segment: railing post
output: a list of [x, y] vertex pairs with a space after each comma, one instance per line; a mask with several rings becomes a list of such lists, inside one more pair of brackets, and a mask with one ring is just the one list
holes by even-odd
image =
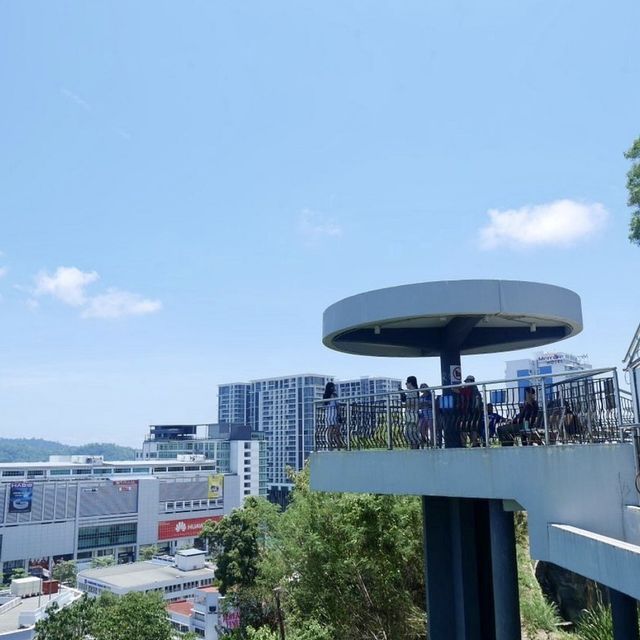
[[490, 443], [489, 422], [487, 404], [487, 393], [486, 384], [482, 384], [483, 398], [483, 416], [485, 432], [485, 445], [488, 449]]
[[437, 404], [435, 391], [430, 391], [431, 395], [432, 409], [432, 429], [433, 433], [432, 448], [439, 448], [438, 444], [437, 435]]
[[621, 405], [621, 401], [617, 368], [616, 366], [613, 371], [613, 379], [615, 395], [616, 405], [616, 410], [619, 424], [619, 428], [620, 442], [624, 442], [624, 429], [622, 412]]
[[541, 398], [543, 414], [544, 428], [545, 445], [550, 445], [549, 434], [549, 430], [548, 417], [546, 395], [546, 391], [544, 379], [543, 377], [540, 381], [541, 383]]
[[351, 403], [349, 402], [347, 403], [346, 420], [346, 450], [350, 452], [351, 446]]
[[392, 433], [391, 416], [391, 396], [387, 394], [386, 405], [386, 409], [387, 431], [387, 447], [390, 451], [393, 447]]
[[318, 442], [317, 444], [318, 436], [318, 406], [317, 401], [314, 401], [313, 406], [313, 437], [312, 452], [315, 453], [318, 451]]

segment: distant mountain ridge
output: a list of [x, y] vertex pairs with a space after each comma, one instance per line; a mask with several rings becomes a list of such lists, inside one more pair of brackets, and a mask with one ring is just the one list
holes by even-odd
[[106, 460], [133, 460], [135, 456], [135, 449], [110, 443], [91, 443], [77, 446], [67, 445], [57, 442], [34, 438], [0, 438], [0, 462], [47, 462], [50, 455], [101, 455]]

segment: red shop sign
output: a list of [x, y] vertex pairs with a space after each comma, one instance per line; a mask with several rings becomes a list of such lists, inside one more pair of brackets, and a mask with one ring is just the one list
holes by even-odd
[[197, 537], [200, 533], [205, 522], [210, 520], [219, 521], [222, 516], [211, 516], [209, 517], [171, 520], [158, 523], [158, 540], [160, 541], [188, 537]]

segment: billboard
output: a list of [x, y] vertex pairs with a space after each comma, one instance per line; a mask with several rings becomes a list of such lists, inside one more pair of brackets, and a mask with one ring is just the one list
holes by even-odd
[[224, 474], [212, 474], [208, 476], [208, 499], [212, 500], [222, 498], [224, 490]]
[[158, 527], [158, 541], [172, 540], [174, 539], [199, 536], [205, 522], [210, 520], [219, 521], [223, 516], [212, 516], [207, 517], [173, 520], [159, 522]]
[[31, 511], [33, 494], [33, 482], [15, 482], [10, 484], [9, 513], [30, 513]]

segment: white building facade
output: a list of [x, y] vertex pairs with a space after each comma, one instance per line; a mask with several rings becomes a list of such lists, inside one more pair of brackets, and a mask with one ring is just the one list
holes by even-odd
[[212, 460], [220, 473], [236, 474], [241, 477], [243, 496], [256, 495], [267, 496], [266, 458], [267, 452], [263, 433], [252, 432], [250, 427], [243, 424], [203, 424], [199, 425], [152, 425], [137, 458], [144, 460], [159, 460], [186, 456], [195, 459]]
[[529, 377], [539, 375], [549, 376], [545, 379], [545, 385], [557, 383], [564, 379], [558, 374], [563, 374], [588, 370], [592, 368], [588, 362], [586, 356], [577, 356], [563, 352], [540, 352], [535, 354], [533, 358], [527, 358], [507, 361], [505, 369], [505, 379], [509, 380], [516, 379], [522, 379], [506, 383], [511, 387], [521, 387], [521, 397], [524, 398], [524, 388], [531, 385]]
[[240, 449], [236, 466], [240, 463], [241, 473], [232, 473], [212, 460], [176, 459], [112, 462], [89, 456], [55, 456], [47, 463], [0, 463], [0, 560], [5, 579], [18, 567], [33, 573], [49, 568], [59, 560], [76, 560], [81, 566], [100, 556], [114, 556], [119, 564], [136, 560], [141, 547], [154, 544], [171, 554], [179, 547], [193, 544], [206, 520], [218, 519], [243, 503], [244, 498], [258, 487], [244, 480], [244, 469], [251, 466], [252, 449]]

